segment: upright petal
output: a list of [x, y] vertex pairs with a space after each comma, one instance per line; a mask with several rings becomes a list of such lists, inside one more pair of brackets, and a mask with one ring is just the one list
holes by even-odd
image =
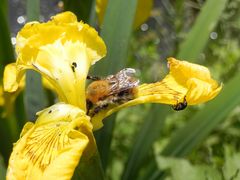
[[17, 36], [16, 49], [17, 54], [16, 69], [14, 76], [16, 81], [11, 78], [11, 81], [3, 82], [9, 86], [8, 91], [15, 91], [18, 86], [20, 77], [23, 75], [26, 69], [32, 69], [41, 73], [51, 84], [53, 86], [61, 101], [78, 106], [82, 109], [85, 109], [85, 83], [88, 72], [90, 66], [103, 57], [106, 53], [106, 47], [103, 41], [95, 30], [88, 25], [82, 22], [78, 22], [76, 16], [70, 12], [65, 12], [55, 16], [49, 21], [45, 23], [31, 22], [26, 24], [18, 34]]
[[90, 121], [83, 111], [78, 108], [71, 105], [63, 104], [58, 103], [38, 113], [39, 116], [35, 124], [29, 122], [24, 127], [22, 131], [21, 136], [14, 146], [13, 151], [10, 157], [8, 170], [7, 171], [7, 179], [11, 180], [14, 179], [55, 179], [53, 178], [62, 179], [71, 179], [74, 171], [82, 155], [89, 142], [88, 136], [82, 131], [92, 132], [92, 127]]
[[[20, 92], [21, 92], [25, 85], [25, 76], [21, 75], [18, 78], [20, 79], [16, 80], [17, 77], [16, 76], [17, 71], [15, 63], [10, 63], [12, 64], [8, 64], [5, 68], [3, 81], [6, 83], [2, 85], [0, 85], [0, 106], [2, 106], [4, 110], [3, 111], [1, 115], [3, 116], [1, 117], [5, 117], [11, 114], [13, 114], [12, 113], [14, 109], [14, 103], [16, 98]], [[19, 81], [19, 84], [16, 83], [16, 81]], [[13, 90], [15, 91], [10, 91]]]

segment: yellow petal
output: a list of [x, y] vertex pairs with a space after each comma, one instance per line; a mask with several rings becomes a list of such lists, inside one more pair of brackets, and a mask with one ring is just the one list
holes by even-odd
[[0, 105], [3, 109], [3, 111], [1, 113], [1, 117], [5, 118], [6, 117], [12, 114], [14, 110], [14, 105], [16, 98], [20, 92], [20, 90], [19, 90], [15, 92], [11, 93], [4, 91], [3, 87], [4, 86], [0, 85]]
[[[138, 4], [137, 4], [135, 16], [134, 23], [133, 25], [134, 29], [138, 28], [139, 26], [147, 20], [150, 15], [151, 10], [153, 5], [153, 0], [138, 0]], [[96, 10], [98, 17], [99, 24], [101, 25], [103, 22], [104, 17], [108, 2], [108, 0], [97, 0], [96, 3]]]
[[5, 117], [9, 115], [13, 112], [15, 99], [22, 90], [25, 85], [25, 76], [22, 74], [17, 77], [16, 75], [17, 73], [16, 63], [11, 63], [6, 66], [4, 72], [4, 76], [3, 80], [4, 84], [2, 85], [0, 85], [0, 106], [3, 106], [4, 110], [2, 114], [3, 117]]
[[5, 66], [3, 78], [3, 81], [4, 91], [11, 92], [17, 91], [18, 89], [22, 89], [25, 85], [25, 80], [24, 71], [18, 71], [18, 67], [17, 67], [16, 63], [12, 63]]
[[84, 129], [91, 132], [92, 128], [89, 119], [82, 110], [71, 105], [63, 104], [56, 104], [38, 113], [39, 116], [35, 124], [31, 123], [27, 123], [22, 130], [21, 137], [14, 146], [13, 151], [10, 157], [7, 173], [7, 179], [11, 180], [14, 179], [32, 179], [36, 180], [41, 179], [71, 179], [74, 171], [89, 141], [87, 136], [81, 131]]
[[97, 31], [93, 28], [88, 25], [82, 22], [78, 22], [76, 17], [73, 13], [69, 12], [64, 12], [52, 17], [52, 20], [45, 23], [31, 22], [27, 23], [20, 31], [17, 36], [17, 40], [16, 44], [17, 54], [23, 55], [22, 60], [26, 62], [22, 64], [31, 63], [31, 60], [34, 60], [39, 50], [39, 48], [45, 45], [51, 44], [60, 39], [63, 44], [67, 41], [71, 41], [74, 42], [78, 41], [85, 45], [90, 57], [90, 64], [94, 63], [103, 57], [106, 53], [106, 47], [102, 39], [98, 35]]
[[112, 106], [105, 110], [103, 110], [91, 118], [91, 122], [92, 120], [94, 130], [98, 129], [103, 126], [102, 121], [103, 119], [116, 111], [126, 107], [144, 103], [161, 103], [166, 104], [173, 105], [184, 102], [184, 98], [186, 100], [188, 105], [193, 105], [206, 102], [214, 98], [221, 91], [222, 85], [219, 86], [217, 82], [211, 78], [210, 72], [206, 67], [184, 61], [180, 61], [173, 58], [168, 58], [168, 63], [170, 71], [168, 75], [162, 80], [158, 82], [149, 84], [143, 84], [137, 87], [134, 95], [134, 99], [120, 105]]
[[[85, 110], [85, 85], [86, 77], [88, 73], [88, 70], [90, 66], [88, 59], [88, 55], [85, 47], [79, 42], [71, 43], [73, 42], [66, 42], [65, 44], [61, 44], [59, 40], [53, 44], [42, 47], [37, 56], [36, 60], [33, 64], [34, 68], [42, 74], [50, 83], [55, 89], [55, 90], [59, 96], [60, 100], [67, 103], [75, 105]], [[45, 60], [48, 59], [48, 61]]]
[[26, 69], [32, 69], [38, 71], [44, 76], [54, 89], [58, 95], [61, 101], [77, 106], [84, 110], [85, 110], [85, 82], [90, 66], [103, 57], [106, 53], [106, 47], [102, 39], [99, 37], [97, 32], [90, 26], [82, 22], [78, 22], [76, 16], [70, 12], [65, 12], [55, 16], [49, 21], [45, 23], [31, 22], [26, 24], [18, 34], [17, 37], [16, 47], [17, 55], [16, 70], [12, 77], [7, 77], [8, 82], [3, 84], [7, 84], [7, 88], [13, 91], [17, 88], [19, 82], [19, 78], [24, 74]]
[[0, 106], [4, 106], [5, 101], [4, 96], [3, 86], [0, 86]]
[[206, 67], [196, 64], [190, 63], [186, 61], [180, 61], [173, 58], [168, 58], [168, 61], [170, 70], [170, 74], [173, 78], [175, 83], [177, 83], [179, 87], [181, 86], [185, 88], [186, 88], [186, 92], [182, 92], [186, 98], [188, 105], [193, 105], [203, 103], [212, 99], [220, 92], [222, 88], [222, 83], [219, 87], [219, 84], [213, 79], [211, 77], [210, 71]]

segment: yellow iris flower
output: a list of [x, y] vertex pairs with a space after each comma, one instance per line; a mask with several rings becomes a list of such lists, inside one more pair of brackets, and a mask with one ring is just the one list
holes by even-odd
[[11, 92], [18, 89], [20, 81], [25, 73], [25, 69], [32, 69], [41, 73], [55, 89], [61, 101], [77, 106], [86, 111], [85, 102], [85, 82], [89, 67], [104, 56], [106, 53], [106, 47], [102, 39], [98, 35], [96, 31], [88, 25], [81, 22], [78, 22], [76, 16], [69, 12], [65, 12], [65, 13], [54, 16], [51, 21], [44, 23], [33, 22], [27, 23], [17, 35], [16, 51], [17, 55], [17, 60], [14, 67], [16, 68], [5, 74], [13, 74], [8, 79], [8, 81], [4, 81], [4, 87], [6, 91]]
[[[136, 9], [135, 18], [133, 24], [133, 28], [135, 29], [137, 28], [147, 20], [150, 15], [151, 10], [153, 5], [153, 0], [138, 0]], [[108, 0], [96, 0], [96, 10], [98, 18], [98, 19], [100, 26], [103, 22], [104, 17], [106, 10], [108, 2]]]
[[82, 22], [78, 22], [76, 16], [70, 12], [65, 12], [55, 16], [49, 21], [45, 23], [31, 22], [25, 25], [22, 30], [18, 33], [16, 46], [17, 58], [16, 63], [8, 65], [5, 70], [4, 83], [4, 90], [10, 92], [16, 92], [20, 87], [21, 81], [27, 69], [32, 69], [40, 73], [48, 82], [52, 88], [57, 94], [61, 103], [56, 104], [38, 113], [38, 120], [34, 123], [27, 123], [23, 129], [20, 138], [15, 144], [9, 162], [7, 174], [7, 179], [51, 179], [55, 178], [70, 179], [81, 157], [91, 157], [94, 152], [95, 141], [93, 137], [92, 131], [98, 129], [102, 126], [102, 120], [114, 112], [122, 108], [143, 103], [161, 103], [173, 105], [186, 100], [189, 105], [192, 105], [208, 101], [213, 98], [220, 92], [221, 88], [216, 81], [211, 78], [209, 70], [202, 66], [170, 58], [168, 60], [170, 72], [164, 79], [156, 83], [148, 84], [143, 84], [136, 87], [136, 91], [133, 99], [122, 104], [108, 107], [91, 117], [87, 116], [86, 97], [86, 80], [90, 66], [103, 57], [106, 53], [106, 47], [103, 41], [92, 27]]
[[89, 142], [89, 138], [86, 132], [92, 132], [92, 126], [84, 111], [72, 105], [59, 103], [37, 113], [39, 116], [35, 123], [28, 122], [23, 129], [20, 138], [14, 146], [13, 151], [10, 157], [8, 170], [7, 173], [7, 179], [11, 180], [14, 179], [53, 179], [57, 177], [61, 177], [61, 179], [69, 179], [71, 178], [83, 152]]

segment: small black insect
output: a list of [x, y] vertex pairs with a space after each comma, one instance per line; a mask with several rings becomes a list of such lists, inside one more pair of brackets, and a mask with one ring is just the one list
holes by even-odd
[[173, 107], [172, 108], [176, 111], [184, 110], [187, 106], [186, 96], [185, 98], [184, 96], [184, 101], [176, 104], [171, 106]]

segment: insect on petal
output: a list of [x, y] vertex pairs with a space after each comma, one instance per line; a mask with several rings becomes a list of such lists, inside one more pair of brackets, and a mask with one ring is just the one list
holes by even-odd
[[209, 71], [206, 67], [184, 61], [177, 60], [173, 58], [168, 58], [168, 65], [170, 70], [168, 75], [162, 80], [158, 82], [154, 83], [146, 84], [142, 84], [136, 87], [133, 93], [134, 98], [128, 101], [114, 106], [110, 106], [96, 114], [91, 118], [93, 125], [94, 130], [99, 128], [103, 126], [102, 121], [104, 118], [121, 109], [129, 106], [133, 106], [138, 104], [149, 103], [159, 103], [172, 105], [175, 110], [180, 110], [184, 109], [188, 105], [193, 105], [206, 102], [212, 99], [218, 95], [221, 90], [222, 86], [217, 83], [214, 79], [212, 79]]

